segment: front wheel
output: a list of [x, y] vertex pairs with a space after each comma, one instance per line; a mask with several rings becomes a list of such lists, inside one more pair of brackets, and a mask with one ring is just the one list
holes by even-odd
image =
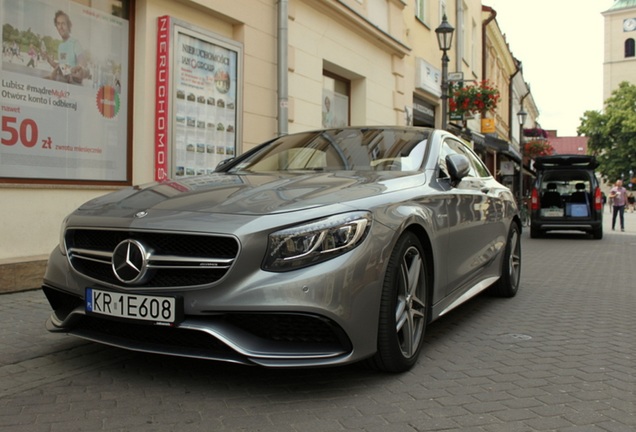
[[389, 372], [401, 372], [409, 370], [416, 362], [422, 347], [428, 314], [427, 293], [428, 288], [427, 281], [426, 261], [421, 244], [416, 235], [410, 232], [406, 232], [399, 239], [390, 257], [386, 273], [384, 278], [380, 309], [378, 335], [378, 349], [376, 355], [370, 359], [370, 363], [374, 368]]
[[510, 228], [504, 253], [500, 278], [492, 287], [492, 291], [497, 295], [503, 297], [512, 297], [516, 295], [520, 284], [521, 268], [521, 239], [519, 227], [513, 222]]

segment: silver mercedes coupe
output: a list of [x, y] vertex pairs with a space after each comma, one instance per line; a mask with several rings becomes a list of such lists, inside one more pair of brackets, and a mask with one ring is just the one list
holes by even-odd
[[511, 191], [495, 180], [474, 152], [459, 138], [445, 131], [412, 127], [353, 127], [296, 133], [276, 138], [220, 165], [214, 173], [121, 189], [84, 204], [63, 221], [59, 246], [51, 253], [42, 288], [53, 310], [46, 329], [130, 350], [271, 367], [323, 367], [363, 361], [380, 371], [404, 372], [414, 365], [422, 348], [426, 325], [486, 289], [501, 297], [513, 297], [518, 290], [521, 270], [521, 248], [518, 209]]

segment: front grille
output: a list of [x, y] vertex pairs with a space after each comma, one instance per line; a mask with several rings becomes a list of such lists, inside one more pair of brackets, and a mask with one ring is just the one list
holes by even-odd
[[232, 237], [210, 235], [95, 229], [68, 229], [65, 234], [65, 241], [70, 263], [76, 271], [92, 279], [116, 286], [130, 286], [118, 279], [112, 269], [113, 250], [124, 240], [134, 240], [143, 244], [149, 253], [147, 277], [133, 284], [137, 287], [154, 287], [161, 288], [198, 286], [216, 282], [225, 275], [236, 258], [239, 248], [237, 240]]
[[350, 350], [348, 339], [340, 327], [325, 319], [315, 316], [300, 314], [271, 314], [267, 313], [257, 314], [228, 314], [225, 318], [229, 323], [261, 338], [273, 341], [303, 344], [315, 343], [320, 344], [338, 344]]
[[[244, 347], [248, 350], [258, 347], [258, 351], [261, 356], [275, 358], [326, 354], [331, 355], [349, 353], [352, 348], [349, 340], [340, 327], [324, 318], [299, 314], [250, 314], [242, 313], [201, 317], [187, 317], [197, 319], [197, 329], [161, 326], [107, 319], [92, 315], [84, 315], [69, 329], [69, 333], [95, 341], [130, 349], [184, 356], [234, 361], [249, 364], [253, 363], [240, 350], [236, 351], [212, 335], [202, 330], [207, 327], [229, 332], [230, 338], [239, 337], [234, 339], [235, 346]], [[232, 329], [237, 327], [241, 329], [240, 334]]]
[[90, 332], [93, 336], [102, 335], [97, 339], [110, 340], [124, 340], [131, 345], [148, 345], [170, 347], [174, 350], [184, 349], [189, 350], [206, 350], [227, 353], [231, 351], [228, 347], [217, 339], [204, 332], [185, 330], [177, 328], [143, 324], [137, 324], [106, 319], [90, 316], [84, 316], [76, 327], [83, 332]]

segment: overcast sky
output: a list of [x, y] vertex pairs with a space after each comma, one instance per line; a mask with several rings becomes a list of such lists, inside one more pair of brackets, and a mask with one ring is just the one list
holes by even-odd
[[543, 129], [557, 130], [558, 136], [575, 136], [583, 113], [588, 110], [601, 110], [603, 105], [603, 76], [604, 17], [600, 14], [612, 6], [614, 0], [483, 0], [483, 4], [496, 10], [499, 26], [507, 41], [513, 56], [522, 62], [525, 81], [529, 84], [540, 114], [537, 120]]

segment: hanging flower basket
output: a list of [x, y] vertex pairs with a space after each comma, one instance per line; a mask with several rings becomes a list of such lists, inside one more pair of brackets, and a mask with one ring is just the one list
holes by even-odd
[[484, 112], [495, 112], [500, 98], [500, 92], [487, 81], [480, 82], [476, 85], [465, 86], [452, 90], [452, 95], [449, 101], [449, 106], [451, 113], [464, 114], [474, 114]]
[[547, 139], [536, 139], [527, 142], [524, 146], [524, 155], [532, 159], [533, 159], [539, 156], [545, 156], [550, 155], [554, 153], [554, 149]]
[[548, 136], [548, 132], [540, 128], [535, 127], [535, 128], [522, 129], [525, 137], [538, 138], [547, 138]]

